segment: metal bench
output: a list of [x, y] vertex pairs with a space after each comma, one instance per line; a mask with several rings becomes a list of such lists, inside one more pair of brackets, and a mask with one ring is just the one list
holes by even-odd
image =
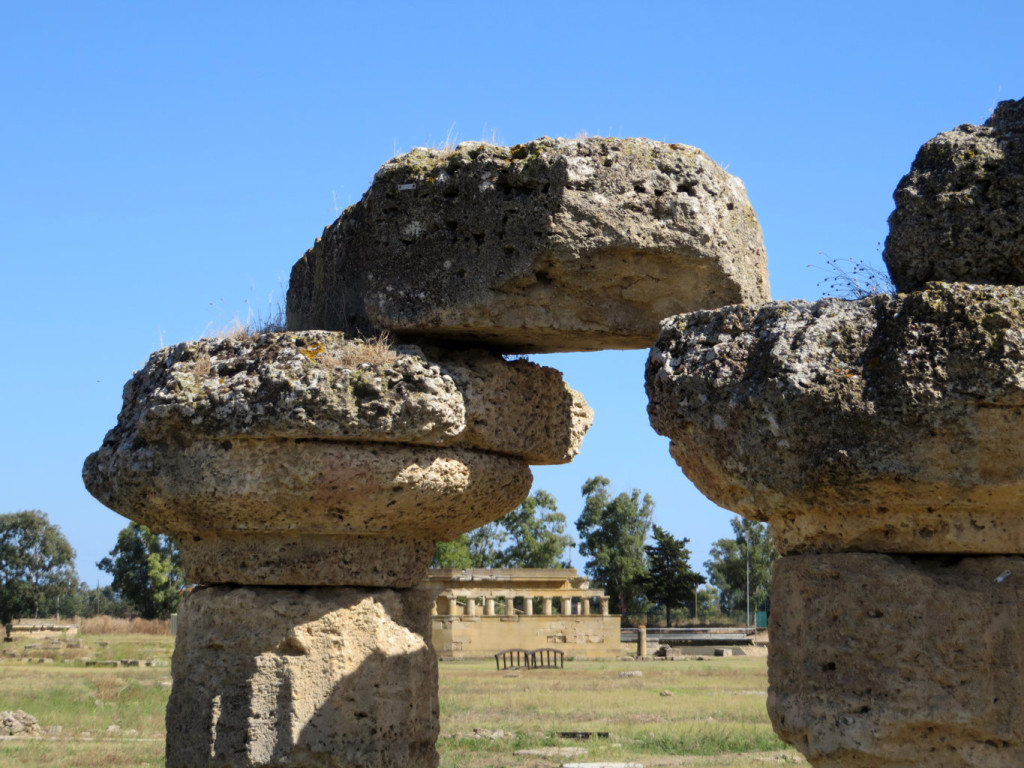
[[508, 649], [495, 654], [496, 670], [550, 668], [564, 668], [564, 651], [552, 648], [543, 648], [534, 650], [518, 649]]

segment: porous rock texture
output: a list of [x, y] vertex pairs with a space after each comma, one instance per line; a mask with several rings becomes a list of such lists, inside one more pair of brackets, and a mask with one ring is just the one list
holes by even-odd
[[329, 329], [370, 335], [386, 329], [402, 338], [477, 346], [503, 352], [538, 352], [647, 347], [652, 342], [661, 319], [674, 313], [769, 298], [766, 262], [760, 229], [741, 182], [721, 169], [697, 148], [642, 139], [541, 139], [510, 148], [467, 142], [450, 151], [418, 149], [383, 164], [363, 200], [347, 209], [292, 269], [287, 301], [289, 329]]
[[432, 768], [438, 761], [434, 745], [438, 732], [437, 664], [429, 642], [429, 600], [414, 590], [368, 590], [349, 588], [278, 589], [214, 587], [193, 592], [181, 607], [173, 661], [173, 686], [167, 710], [167, 768], [191, 768], [202, 765], [304, 768], [371, 766], [382, 768]]
[[894, 194], [896, 207], [889, 220], [890, 231], [883, 254], [896, 287], [902, 291], [920, 290], [928, 281], [939, 281], [1002, 284], [1024, 284], [1024, 100], [1001, 102], [982, 126], [965, 124], [935, 137], [922, 146], [908, 174], [901, 180]]
[[317, 331], [184, 343], [155, 354], [125, 387], [123, 412], [98, 451], [85, 460], [84, 479], [91, 493], [114, 510], [179, 540], [188, 577], [200, 583], [411, 586], [423, 577], [435, 541], [448, 540], [505, 514], [525, 497], [532, 481], [528, 463], [565, 463], [576, 453], [593, 414], [580, 396], [566, 386], [557, 371], [524, 361], [507, 362], [489, 352], [425, 353], [415, 346], [397, 350], [344, 338], [340, 333]]
[[666, 320], [648, 362], [646, 375], [651, 423], [658, 432], [671, 438], [671, 454], [701, 491], [718, 504], [750, 518], [772, 522], [776, 544], [783, 553], [842, 551], [961, 553], [1024, 552], [1024, 527], [1018, 525], [1024, 490], [1024, 288], [933, 283], [920, 293], [876, 296], [858, 301], [781, 302], [698, 312]]
[[563, 464], [575, 456], [593, 414], [580, 395], [566, 385], [558, 371], [523, 360], [508, 361], [484, 351], [449, 353], [439, 349], [371, 344], [335, 332], [262, 333], [238, 339], [207, 339], [179, 344], [153, 354], [145, 367], [126, 384], [117, 427], [108, 434], [103, 447], [158, 443], [181, 447], [199, 439], [261, 438], [315, 439], [334, 442], [362, 441], [473, 448], [521, 458], [532, 464]]
[[1024, 558], [994, 556], [961, 558], [844, 553], [783, 557], [774, 564], [770, 628], [768, 709], [778, 735], [801, 750], [816, 768], [893, 768], [897, 766], [927, 766], [931, 768], [1017, 768], [1024, 763], [1024, 617]]

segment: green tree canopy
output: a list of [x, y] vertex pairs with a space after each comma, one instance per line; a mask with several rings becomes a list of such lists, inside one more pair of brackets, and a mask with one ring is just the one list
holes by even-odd
[[769, 525], [736, 517], [730, 521], [735, 535], [733, 539], [720, 539], [711, 546], [710, 559], [704, 564], [711, 582], [719, 591], [719, 597], [722, 613], [732, 615], [742, 613], [746, 618], [748, 561], [749, 567], [750, 611], [765, 610], [769, 607], [772, 565], [777, 556]]
[[36, 509], [0, 515], [0, 624], [7, 625], [16, 617], [47, 615], [55, 611], [62, 596], [66, 598], [78, 589], [78, 578], [74, 567], [75, 552], [58, 527], [50, 523], [46, 514]]
[[565, 533], [566, 517], [558, 512], [555, 497], [543, 490], [538, 490], [527, 498], [522, 504], [499, 520], [498, 525], [506, 532], [509, 542], [499, 557], [500, 567], [535, 568], [557, 568], [566, 563], [566, 551], [573, 542], [573, 538]]
[[452, 542], [438, 543], [431, 567], [468, 568], [552, 568], [562, 566], [566, 558], [566, 550], [573, 542], [572, 536], [565, 534], [566, 517], [558, 512], [555, 497], [543, 490], [537, 490], [518, 507], [496, 521], [482, 526]]
[[185, 584], [178, 547], [169, 536], [152, 533], [146, 526], [133, 522], [119, 533], [117, 543], [110, 555], [97, 563], [97, 567], [113, 576], [112, 587], [126, 602], [133, 606], [143, 619], [166, 618], [175, 611], [182, 598], [180, 591]]
[[689, 561], [691, 553], [686, 546], [690, 540], [686, 538], [680, 540], [664, 529], [654, 523], [652, 530], [654, 545], [645, 545], [648, 567], [648, 573], [640, 581], [647, 599], [665, 608], [667, 626], [671, 626], [671, 609], [685, 605], [694, 606], [694, 590], [706, 581], [704, 577], [692, 570]]
[[440, 542], [436, 544], [433, 558], [431, 564], [431, 568], [447, 568], [462, 569], [474, 567], [469, 547], [469, 534], [463, 534], [457, 539], [450, 542]]
[[611, 611], [621, 613], [637, 613], [641, 607], [642, 593], [642, 580], [647, 574], [645, 543], [653, 519], [654, 503], [651, 497], [645, 494], [641, 499], [640, 490], [634, 489], [630, 495], [622, 493], [612, 499], [608, 489], [610, 482], [606, 477], [598, 476], [588, 480], [581, 489], [585, 502], [584, 509], [576, 524], [580, 539], [580, 552], [586, 559], [585, 570], [592, 580], [609, 594]]

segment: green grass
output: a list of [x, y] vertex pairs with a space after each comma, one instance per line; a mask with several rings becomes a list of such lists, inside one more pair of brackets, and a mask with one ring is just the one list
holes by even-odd
[[[704, 661], [568, 663], [564, 670], [536, 670], [510, 675], [495, 671], [491, 662], [442, 662], [440, 682], [441, 736], [438, 742], [442, 768], [498, 768], [503, 765], [528, 768], [534, 764], [511, 753], [519, 749], [576, 745], [588, 749], [585, 761], [641, 762], [647, 765], [714, 765], [729, 766], [766, 765], [765, 761], [804, 762], [774, 736], [765, 710], [766, 666], [764, 658], [731, 657]], [[609, 732], [608, 738], [595, 738], [582, 742], [558, 737], [560, 733], [574, 731]], [[508, 738], [482, 738], [475, 731], [504, 731]], [[643, 677], [619, 677], [620, 671], [639, 670]], [[558, 765], [549, 758], [536, 762], [537, 766]]]
[[[60, 727], [60, 733], [47, 735], [44, 739], [0, 739], [0, 768], [135, 768], [164, 766], [164, 712], [170, 689], [170, 658], [174, 640], [167, 636], [135, 635], [104, 635], [73, 638], [80, 647], [51, 648], [37, 640], [21, 639], [0, 645], [0, 651], [18, 653], [18, 657], [0, 656], [0, 710], [20, 709], [34, 716], [44, 728]], [[162, 666], [88, 666], [88, 661], [135, 660], [155, 662]]]
[[[588, 752], [577, 761], [639, 762], [650, 768], [674, 766], [717, 766], [721, 768], [764, 768], [768, 765], [807, 763], [775, 738], [765, 713], [766, 667], [764, 658], [735, 657], [671, 662], [567, 662], [565, 669], [508, 673], [495, 671], [493, 662], [443, 662], [440, 666], [441, 733], [438, 742], [441, 768], [555, 768], [568, 758], [514, 756], [516, 750], [546, 747], [582, 747]], [[170, 666], [86, 666], [85, 660], [140, 659], [168, 664], [172, 650], [171, 637], [146, 635], [82, 636], [82, 648], [54, 654], [53, 649], [25, 650], [26, 642], [0, 644], [0, 650], [65, 658], [45, 663], [0, 657], [0, 709], [21, 709], [36, 717], [43, 727], [61, 726], [61, 733], [40, 739], [0, 739], [0, 768], [155, 768], [164, 765], [164, 712], [170, 689]], [[559, 733], [570, 731], [608, 732], [609, 737], [578, 741], [561, 738]], [[641, 670], [642, 677], [619, 677], [626, 670]], [[501, 738], [488, 738], [498, 730], [505, 732]]]

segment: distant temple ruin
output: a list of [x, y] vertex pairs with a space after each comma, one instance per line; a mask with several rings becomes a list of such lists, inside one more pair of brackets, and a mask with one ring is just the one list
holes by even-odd
[[431, 622], [432, 643], [440, 659], [456, 659], [486, 657], [510, 648], [537, 649], [543, 647], [556, 647], [570, 657], [615, 658], [620, 654], [620, 616], [609, 614], [609, 598], [600, 590], [590, 589], [589, 581], [572, 568], [550, 569], [430, 569], [424, 588], [440, 591], [434, 601]]

